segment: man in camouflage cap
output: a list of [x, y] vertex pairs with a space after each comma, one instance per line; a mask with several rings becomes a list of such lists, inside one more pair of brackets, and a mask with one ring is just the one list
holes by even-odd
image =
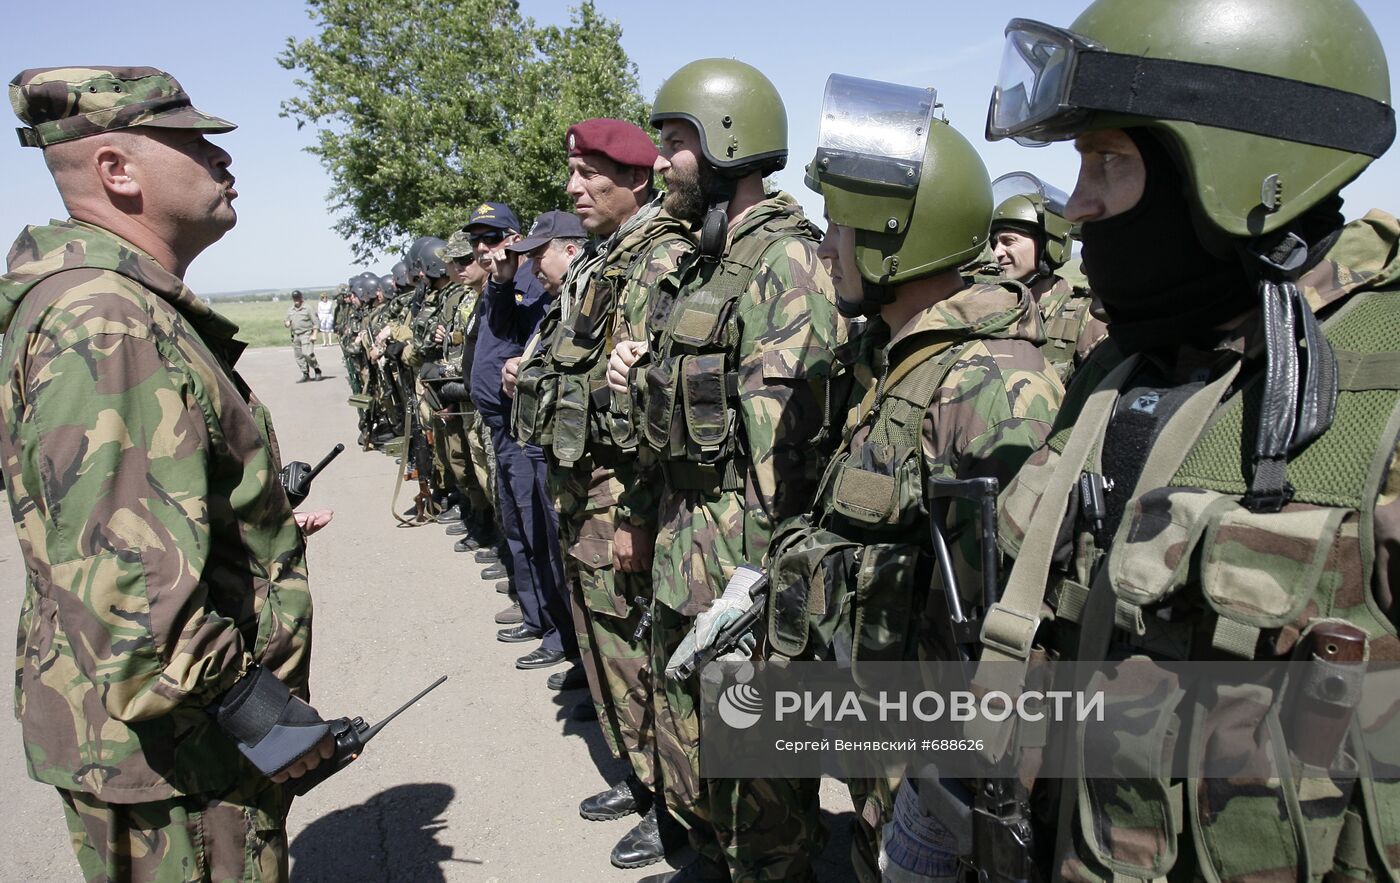
[[329, 522], [330, 512], [295, 513], [276, 477], [282, 467], [268, 414], [231, 368], [245, 345], [232, 338], [237, 328], [198, 299], [181, 281], [188, 264], [236, 223], [229, 155], [203, 136], [233, 130], [233, 124], [195, 110], [174, 78], [153, 68], [24, 70], [9, 86], [23, 144], [39, 147], [72, 218], [24, 229], [8, 255], [8, 274], [0, 278], [4, 384], [0, 389], [0, 461], [28, 576], [21, 616], [16, 701], [31, 776], [58, 788], [82, 871], [89, 880], [202, 879], [280, 880], [287, 876], [285, 819], [291, 796], [283, 781], [306, 772], [333, 749], [327, 726], [307, 703], [311, 607], [305, 563], [305, 537]]

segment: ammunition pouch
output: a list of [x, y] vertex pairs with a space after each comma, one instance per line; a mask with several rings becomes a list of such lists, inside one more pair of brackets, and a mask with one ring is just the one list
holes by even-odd
[[1325, 570], [1337, 541], [1345, 511], [1337, 507], [1295, 508], [1278, 512], [1253, 512], [1234, 497], [1198, 488], [1167, 487], [1155, 489], [1132, 501], [1105, 564], [1115, 597], [1115, 624], [1130, 645], [1140, 646], [1166, 658], [1191, 659], [1188, 628], [1152, 614], [1171, 605], [1179, 589], [1195, 584], [1217, 620], [1210, 641], [1214, 649], [1242, 659], [1254, 659], [1261, 631], [1297, 624], [1300, 632], [1309, 618], [1309, 602], [1328, 610]]
[[828, 655], [823, 648], [809, 648], [810, 622], [819, 622], [844, 613], [846, 588], [852, 581], [860, 545], [849, 541], [829, 531], [814, 527], [805, 518], [790, 526], [784, 526], [774, 538], [770, 555], [767, 635], [770, 644], [775, 651], [789, 658], [808, 656], [824, 657]]
[[570, 374], [559, 374], [558, 378], [551, 431], [552, 439], [550, 443], [554, 457], [561, 465], [570, 466], [582, 458], [589, 439], [589, 416], [591, 401], [591, 391], [588, 377]]
[[512, 422], [516, 437], [522, 444], [547, 445], [552, 443], [552, 419], [559, 392], [560, 374], [533, 360], [523, 366], [517, 378], [516, 391], [512, 406]]

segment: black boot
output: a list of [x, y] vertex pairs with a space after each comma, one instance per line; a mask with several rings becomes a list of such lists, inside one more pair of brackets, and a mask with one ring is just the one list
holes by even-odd
[[610, 860], [615, 867], [626, 869], [642, 867], [658, 862], [666, 856], [658, 828], [657, 809], [654, 805], [643, 815], [641, 821], [618, 841], [611, 853]]
[[629, 774], [624, 780], [611, 788], [583, 800], [579, 806], [579, 813], [584, 819], [596, 821], [605, 821], [623, 818], [635, 812], [644, 812], [651, 807], [651, 794], [633, 774]]

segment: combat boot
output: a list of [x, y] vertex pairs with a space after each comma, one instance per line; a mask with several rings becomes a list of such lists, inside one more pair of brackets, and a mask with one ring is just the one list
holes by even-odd
[[314, 370], [316, 380], [319, 381], [323, 379], [323, 374], [322, 370], [317, 366]]
[[309, 381], [310, 377], [309, 372], [303, 371], [301, 378], [296, 383], [304, 383]]
[[611, 852], [610, 861], [615, 867], [629, 869], [641, 867], [656, 863], [665, 857], [665, 851], [658, 826], [657, 808], [654, 803], [643, 816], [640, 822], [620, 839]]
[[623, 818], [636, 812], [644, 812], [649, 809], [652, 803], [652, 795], [643, 783], [633, 774], [629, 774], [626, 778], [613, 787], [585, 799], [579, 804], [579, 812], [582, 818], [594, 821], [607, 821]]
[[439, 524], [454, 526], [464, 523], [461, 506], [459, 502], [454, 501], [451, 505], [441, 511], [436, 519]]

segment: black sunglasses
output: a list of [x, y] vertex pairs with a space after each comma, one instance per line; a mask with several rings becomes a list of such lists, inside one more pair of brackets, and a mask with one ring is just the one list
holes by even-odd
[[468, 241], [474, 245], [479, 242], [484, 242], [489, 245], [495, 245], [501, 243], [507, 234], [503, 231], [497, 230], [491, 230], [486, 232], [477, 234], [468, 234]]

